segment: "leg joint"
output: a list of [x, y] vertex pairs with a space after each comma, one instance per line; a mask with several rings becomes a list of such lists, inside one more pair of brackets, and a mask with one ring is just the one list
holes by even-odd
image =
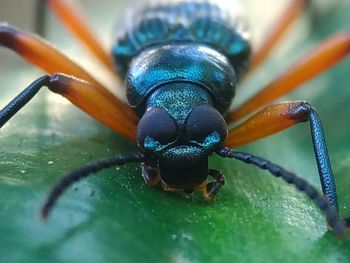
[[309, 120], [310, 118], [310, 114], [313, 109], [311, 105], [307, 102], [303, 101], [294, 102], [291, 108], [289, 113], [292, 119], [298, 122], [305, 122]]

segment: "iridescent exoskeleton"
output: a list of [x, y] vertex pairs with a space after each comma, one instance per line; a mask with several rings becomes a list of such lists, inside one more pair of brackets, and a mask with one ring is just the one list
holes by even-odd
[[119, 35], [112, 49], [119, 74], [125, 77], [128, 102], [141, 119], [138, 125], [137, 141], [140, 148], [152, 154], [157, 161], [146, 162], [143, 166], [144, 177], [148, 179], [147, 170], [159, 169], [164, 187], [193, 189], [204, 182], [208, 175], [208, 155], [224, 144], [227, 134], [226, 122], [223, 117], [231, 104], [238, 81], [248, 66], [250, 51], [248, 33], [239, 7], [234, 1], [231, 8], [225, 8], [225, 1], [170, 1], [156, 4], [148, 4], [130, 11], [125, 18], [125, 28]]

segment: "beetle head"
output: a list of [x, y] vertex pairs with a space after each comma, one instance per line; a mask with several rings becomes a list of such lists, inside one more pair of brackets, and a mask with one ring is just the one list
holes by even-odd
[[207, 105], [200, 105], [193, 108], [187, 116], [186, 120], [182, 126], [163, 108], [159, 107], [151, 108], [145, 112], [139, 123], [137, 131], [137, 141], [140, 148], [154, 158], [158, 160], [161, 178], [167, 184], [176, 187], [191, 189], [203, 182], [206, 178], [208, 174], [208, 156], [219, 147], [221, 147], [227, 136], [227, 129], [225, 120], [219, 112], [211, 106]]

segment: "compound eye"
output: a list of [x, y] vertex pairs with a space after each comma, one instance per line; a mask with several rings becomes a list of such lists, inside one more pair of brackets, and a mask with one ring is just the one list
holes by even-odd
[[226, 140], [227, 134], [227, 129], [226, 123], [222, 115], [214, 108], [210, 106], [206, 105], [202, 105], [194, 108], [189, 115], [186, 124], [186, 132], [189, 139], [194, 141], [201, 142], [208, 136], [216, 132], [219, 134], [222, 141]]
[[173, 118], [169, 115], [167, 111], [162, 108], [152, 108], [147, 110], [141, 119], [138, 125], [137, 132], [137, 139], [138, 145], [142, 148], [144, 147], [145, 139], [147, 137], [163, 145], [168, 144], [176, 140], [177, 134], [177, 126]]

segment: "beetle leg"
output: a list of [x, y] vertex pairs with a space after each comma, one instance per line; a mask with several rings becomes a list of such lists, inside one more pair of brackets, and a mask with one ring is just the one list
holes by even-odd
[[300, 122], [304, 122], [309, 121], [310, 124], [313, 147], [317, 163], [318, 170], [323, 193], [334, 206], [338, 209], [337, 194], [332, 170], [327, 149], [324, 135], [320, 120], [315, 109], [305, 102], [295, 101], [297, 102], [288, 102], [270, 106], [259, 112], [237, 127], [229, 131], [226, 145], [230, 147], [235, 147], [252, 142], [259, 139], [283, 130]]
[[[119, 123], [123, 123], [123, 125], [114, 124], [114, 130], [125, 135], [125, 130], [123, 133], [123, 126], [131, 128], [127, 137], [134, 137], [134, 135], [130, 136], [130, 134], [135, 132], [137, 118], [133, 111], [108, 90], [92, 76], [70, 59], [58, 50], [41, 38], [37, 36], [0, 23], [0, 45], [4, 46], [14, 51], [24, 59], [44, 70], [50, 74], [58, 72], [73, 75], [90, 83], [90, 90], [94, 89], [93, 93], [99, 98], [103, 97], [104, 101], [108, 101], [106, 108], [113, 106], [113, 111], [111, 107], [109, 112], [113, 112], [113, 115], [118, 115], [118, 117], [113, 120], [119, 120]], [[77, 104], [87, 104], [83, 101], [77, 102], [87, 96], [75, 93], [74, 96]], [[88, 113], [91, 115], [91, 111], [95, 111], [104, 106], [100, 106], [95, 109], [91, 108]], [[112, 118], [107, 122], [109, 123], [113, 122]], [[97, 111], [94, 115], [100, 115]], [[80, 93], [84, 93], [83, 88]], [[82, 110], [87, 110], [85, 106]], [[107, 119], [108, 115], [103, 118]]]
[[55, 74], [50, 76], [46, 75], [38, 79], [31, 84], [0, 111], [0, 127], [2, 126], [36, 95], [43, 86], [47, 86], [52, 91], [65, 97], [78, 107], [94, 118], [121, 134], [133, 140], [135, 137], [135, 127], [129, 122], [123, 124], [124, 114], [115, 110], [114, 101], [111, 101], [109, 97], [104, 94], [99, 92], [95, 87], [85, 81], [80, 80], [73, 77], [61, 74]]
[[96, 58], [110, 69], [114, 71], [114, 66], [111, 55], [105, 49], [96, 36], [96, 32], [92, 31], [86, 20], [76, 6], [75, 6], [73, 1], [61, 0], [47, 0], [50, 7], [61, 21], [81, 43], [83, 43], [87, 48]]
[[101, 84], [97, 82], [97, 80], [90, 75], [83, 69], [45, 40], [36, 35], [18, 29], [6, 24], [0, 24], [0, 45], [1, 45], [12, 50], [24, 59], [30, 63], [37, 66], [50, 74], [58, 72], [72, 75], [85, 80], [102, 90]]
[[268, 104], [274, 100], [294, 90], [304, 83], [310, 80], [338, 63], [350, 53], [350, 32], [342, 32], [344, 33], [339, 33], [323, 43], [300, 60], [293, 66], [283, 74], [269, 84], [267, 85], [254, 96], [228, 114], [226, 119], [228, 123], [235, 121], [251, 113]]
[[[102, 74], [106, 71], [99, 71], [98, 74], [103, 76], [105, 80], [103, 84], [72, 60], [65, 55], [52, 45], [42, 38], [37, 35], [26, 32], [11, 26], [5, 23], [0, 23], [0, 45], [11, 49], [24, 59], [30, 63], [37, 66], [50, 74], [57, 73], [57, 72], [72, 75], [89, 82], [102, 92], [111, 94], [109, 96], [114, 96], [111, 91], [118, 93], [114, 86], [122, 87], [124, 86], [123, 82], [113, 74]], [[127, 106], [121, 101], [119, 101], [119, 110], [122, 110], [132, 118], [132, 115], [135, 115], [128, 106]], [[119, 97], [125, 96], [119, 93]], [[109, 84], [113, 81], [112, 85]], [[116, 100], [120, 100], [117, 97]]]
[[273, 23], [271, 27], [271, 31], [267, 33], [267, 35], [258, 49], [254, 52], [252, 56], [251, 63], [248, 73], [249, 74], [251, 73], [261, 65], [271, 53], [273, 49], [280, 41], [287, 32], [290, 27], [295, 21], [303, 12], [305, 8], [308, 3], [308, 0], [291, 0], [290, 3], [280, 15]]
[[215, 181], [209, 182], [204, 185], [202, 189], [203, 193], [203, 196], [206, 200], [211, 201], [218, 192], [221, 187], [225, 184], [225, 181], [223, 173], [220, 171], [212, 169], [209, 169], [209, 176], [210, 176], [215, 179]]

